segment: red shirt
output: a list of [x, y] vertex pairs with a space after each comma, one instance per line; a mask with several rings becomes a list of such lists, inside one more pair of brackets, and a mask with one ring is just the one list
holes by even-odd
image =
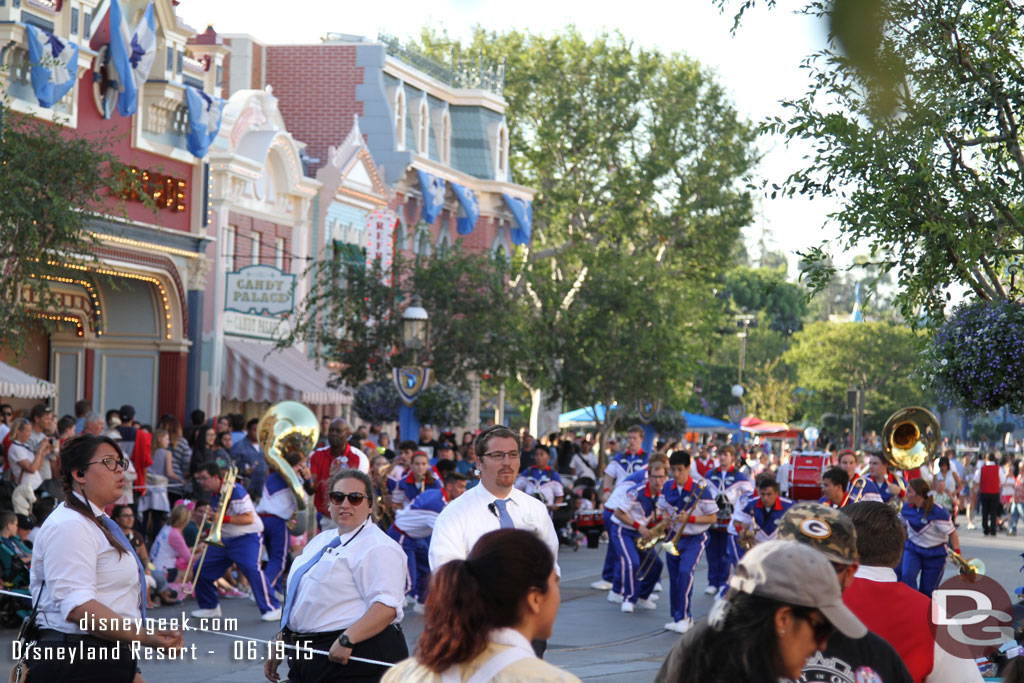
[[986, 494], [1000, 494], [999, 467], [996, 463], [985, 463], [980, 470], [980, 485], [979, 492]]
[[[329, 481], [331, 467], [335, 458], [331, 453], [331, 447], [327, 445], [314, 451], [310, 458], [310, 472], [317, 483], [314, 498], [314, 504], [317, 510], [324, 516], [328, 516], [327, 503], [327, 486]], [[342, 467], [359, 468], [359, 459], [351, 450], [351, 446], [346, 443], [345, 449], [339, 458], [343, 461]]]
[[888, 641], [898, 653], [916, 683], [922, 683], [933, 669], [935, 641], [930, 628], [929, 617], [932, 602], [929, 598], [901, 582], [880, 582], [856, 577], [851, 586], [843, 592], [842, 597], [845, 604], [865, 625], [868, 629]]
[[695, 461], [697, 471], [701, 477], [706, 477], [707, 474], [715, 465], [713, 457], [703, 461], [698, 457]]

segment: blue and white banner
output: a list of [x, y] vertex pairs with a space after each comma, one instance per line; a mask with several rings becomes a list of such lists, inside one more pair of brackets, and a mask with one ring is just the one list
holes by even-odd
[[201, 158], [205, 155], [218, 134], [221, 124], [223, 108], [223, 99], [215, 98], [191, 86], [186, 85], [186, 99], [189, 116], [189, 130], [187, 136], [187, 148], [195, 156]]
[[457, 232], [461, 235], [467, 235], [472, 233], [480, 214], [478, 201], [474, 191], [462, 185], [452, 182], [452, 188], [459, 202], [461, 209], [457, 218]]
[[532, 232], [532, 201], [528, 201], [503, 193], [503, 197], [517, 223], [517, 227], [510, 231], [510, 236], [513, 243], [519, 245], [524, 245], [530, 243]]
[[33, 90], [41, 107], [50, 108], [72, 89], [77, 81], [77, 73], [79, 49], [75, 43], [68, 42], [28, 24], [26, 28], [30, 60], [30, 77]]
[[119, 84], [118, 110], [122, 116], [132, 116], [138, 109], [138, 93], [146, 81], [156, 55], [157, 35], [156, 35], [153, 3], [150, 2], [140, 22], [133, 32], [129, 32], [127, 19], [121, 6], [121, 0], [111, 0], [110, 11], [110, 49], [111, 59], [118, 74]]
[[436, 176], [417, 169], [423, 198], [422, 219], [428, 224], [434, 224], [444, 206], [446, 186], [444, 180]]

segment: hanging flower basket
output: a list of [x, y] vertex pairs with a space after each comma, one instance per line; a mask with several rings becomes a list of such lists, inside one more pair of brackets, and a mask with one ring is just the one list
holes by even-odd
[[356, 393], [353, 404], [353, 409], [360, 418], [366, 422], [380, 424], [397, 421], [400, 403], [400, 398], [391, 378], [368, 383], [360, 386]]
[[467, 416], [469, 404], [469, 396], [451, 385], [435, 384], [422, 392], [413, 405], [414, 414], [421, 424], [429, 424], [441, 427], [450, 427], [463, 425]]
[[948, 320], [936, 331], [924, 352], [924, 374], [941, 399], [972, 414], [996, 410], [1005, 407], [1016, 413], [1024, 411], [1024, 304], [1004, 299], [990, 301], [975, 301], [958, 306]]

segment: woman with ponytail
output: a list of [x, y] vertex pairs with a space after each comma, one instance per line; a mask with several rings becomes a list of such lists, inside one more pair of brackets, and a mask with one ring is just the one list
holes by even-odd
[[560, 600], [559, 584], [552, 555], [546, 544], [530, 531], [503, 529], [482, 535], [465, 560], [453, 560], [443, 565], [435, 572], [427, 598], [425, 623], [414, 658], [401, 662], [385, 675], [382, 683], [466, 683], [536, 681], [571, 683], [580, 679], [537, 658], [530, 641], [550, 638]]
[[[61, 449], [60, 460], [65, 500], [45, 520], [34, 543], [30, 584], [33, 601], [37, 606], [38, 648], [28, 651], [29, 681], [106, 681], [128, 683], [143, 681], [128, 644], [118, 641], [136, 641], [153, 648], [178, 648], [183, 644], [180, 631], [152, 631], [134, 627], [145, 614], [145, 586], [142, 566], [128, 541], [114, 520], [103, 514], [103, 509], [117, 500], [122, 492], [126, 462], [116, 442], [105, 436], [81, 435], [66, 442]], [[70, 653], [82, 649], [86, 656], [72, 659]], [[63, 657], [54, 655], [64, 649]]]
[[935, 502], [928, 483], [922, 479], [913, 479], [908, 483], [906, 503], [900, 512], [909, 534], [905, 543], [901, 571], [901, 581], [929, 597], [942, 579], [947, 558], [947, 541], [951, 541], [953, 552], [960, 555], [960, 542], [948, 510]]

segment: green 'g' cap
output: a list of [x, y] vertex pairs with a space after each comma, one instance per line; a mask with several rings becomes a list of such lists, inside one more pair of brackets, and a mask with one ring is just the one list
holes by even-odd
[[856, 534], [855, 527], [847, 515], [840, 510], [816, 502], [804, 502], [793, 505], [784, 515], [780, 521], [776, 538], [783, 540], [793, 540], [810, 545], [828, 557], [832, 561], [843, 564], [851, 564], [858, 561]]

